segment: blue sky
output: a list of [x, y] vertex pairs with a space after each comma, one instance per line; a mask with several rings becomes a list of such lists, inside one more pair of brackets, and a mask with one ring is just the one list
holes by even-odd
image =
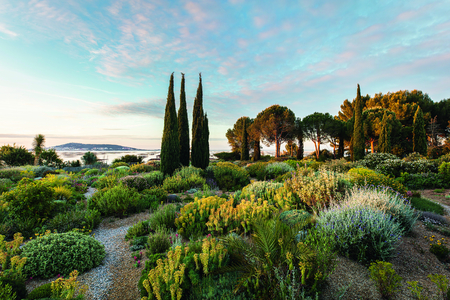
[[450, 1], [245, 1], [241, 0], [217, 1], [168, 1], [132, 0], [122, 1], [64, 0], [0, 0], [0, 145], [13, 143], [30, 147], [35, 134], [45, 134], [48, 147], [68, 142], [110, 143], [148, 149], [160, 148], [164, 111], [170, 74], [175, 71], [175, 93], [178, 106], [181, 72], [185, 73], [189, 120], [192, 121], [192, 107], [198, 83], [198, 72], [202, 73], [205, 112], [209, 115], [211, 149], [229, 149], [224, 133], [242, 116], [255, 117], [259, 112], [274, 104], [287, 106], [300, 118], [318, 111], [336, 115], [343, 100], [355, 98], [357, 82], [361, 85], [362, 95], [418, 89], [428, 94], [436, 102], [450, 97]]

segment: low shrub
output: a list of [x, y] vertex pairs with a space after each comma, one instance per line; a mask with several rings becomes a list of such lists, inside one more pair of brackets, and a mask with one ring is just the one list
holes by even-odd
[[304, 210], [288, 210], [290, 211], [285, 211], [281, 213], [279, 217], [280, 221], [281, 221], [286, 224], [292, 226], [299, 224], [301, 225], [305, 225], [309, 223], [313, 220], [313, 216], [311, 214]]
[[150, 195], [155, 197], [155, 201], [159, 204], [162, 202], [163, 202], [167, 201], [167, 197], [168, 193], [164, 188], [156, 186], [145, 190], [143, 191], [142, 192], [143, 195]]
[[189, 177], [185, 178], [178, 174], [167, 178], [164, 181], [162, 187], [170, 193], [176, 193], [183, 192], [192, 188], [198, 188], [203, 186], [206, 182], [204, 178], [197, 174], [191, 174]]
[[162, 172], [158, 171], [154, 171], [149, 173], [143, 174], [143, 176], [147, 181], [149, 186], [152, 187], [157, 186], [162, 184], [164, 180], [164, 175]]
[[139, 221], [139, 222], [135, 224], [128, 228], [127, 233], [125, 236], [125, 240], [128, 240], [133, 239], [136, 237], [138, 237], [148, 235], [149, 231], [149, 221]]
[[189, 296], [189, 300], [248, 300], [253, 299], [248, 292], [243, 289], [235, 292], [235, 288], [238, 281], [240, 279], [239, 272], [230, 272], [230, 273], [210, 275], [202, 278], [198, 284], [192, 287]]
[[379, 185], [390, 187], [396, 191], [404, 195], [406, 194], [406, 188], [399, 182], [389, 177], [372, 170], [365, 168], [354, 168], [348, 171], [349, 176], [350, 174], [350, 181], [355, 184], [361, 186], [370, 185], [377, 186], [381, 186]]
[[11, 180], [15, 182], [17, 182], [23, 179], [24, 178], [30, 178], [30, 179], [34, 178], [34, 172], [30, 171], [30, 172], [23, 169], [24, 168], [20, 168], [16, 167], [18, 168], [12, 168], [0, 169], [0, 178], [6, 178]]
[[303, 160], [298, 160], [288, 159], [290, 160], [286, 160], [283, 162], [289, 165], [295, 170], [297, 170], [298, 167], [304, 167], [304, 165], [302, 161]]
[[399, 223], [404, 232], [410, 232], [418, 218], [418, 214], [414, 210], [408, 200], [398, 193], [389, 188], [383, 187], [376, 187], [366, 186], [364, 187], [353, 187], [346, 195], [342, 203], [342, 206], [355, 207], [366, 207], [376, 209], [392, 216], [393, 220], [397, 223]]
[[0, 195], [4, 192], [6, 192], [11, 188], [14, 183], [13, 181], [7, 178], [0, 178]]
[[155, 170], [155, 167], [152, 165], [142, 163], [140, 164], [136, 164], [131, 166], [130, 168], [130, 172], [146, 173], [151, 172]]
[[214, 153], [214, 157], [215, 156], [219, 159], [225, 161], [232, 161], [239, 160], [240, 158], [240, 154], [236, 152], [220, 152], [218, 153]]
[[249, 183], [249, 175], [246, 170], [228, 162], [219, 162], [213, 169], [214, 174], [214, 178], [215, 178], [218, 184], [220, 189], [223, 189], [235, 191], [242, 188]]
[[84, 234], [75, 232], [69, 232], [65, 233], [55, 233], [46, 235], [42, 237], [30, 241], [23, 246], [21, 255], [28, 258], [24, 267], [24, 272], [29, 276], [35, 277], [50, 278], [58, 274], [67, 275], [74, 270], [78, 270], [80, 272], [84, 272], [99, 265], [103, 260], [106, 254], [103, 245], [93, 238]]
[[412, 208], [413, 207], [418, 210], [423, 211], [432, 212], [441, 215], [445, 214], [444, 213], [444, 208], [439, 204], [427, 199], [419, 197], [412, 197], [410, 201], [411, 201]]
[[[88, 200], [88, 205], [89, 209], [98, 209], [103, 215], [108, 216], [115, 215], [119, 216], [123, 216], [131, 209], [136, 208], [141, 197], [139, 193], [121, 184], [119, 184], [105, 192], [97, 193], [92, 197]], [[93, 197], [98, 193], [99, 193], [97, 197]]]
[[88, 169], [84, 174], [87, 176], [91, 176], [98, 175], [100, 174], [99, 169], [95, 168], [90, 168], [92, 169]]
[[158, 228], [154, 233], [149, 235], [147, 241], [146, 250], [147, 248], [147, 256], [160, 253], [165, 253], [171, 246], [170, 233], [167, 229], [163, 227], [164, 228]]
[[249, 174], [250, 177], [255, 177], [259, 180], [264, 180], [264, 172], [265, 168], [268, 163], [269, 162], [257, 162], [249, 165], [245, 168]]
[[450, 251], [447, 247], [446, 244], [445, 238], [437, 239], [434, 235], [430, 237], [424, 237], [428, 239], [430, 243], [430, 247], [429, 251], [437, 257], [440, 261], [445, 262], [448, 258]]
[[387, 176], [395, 177], [399, 177], [402, 172], [407, 172], [412, 174], [431, 173], [437, 173], [438, 169], [437, 163], [434, 161], [424, 159], [415, 161], [405, 161], [398, 159], [392, 160], [387, 160], [377, 165], [375, 168], [376, 171], [383, 174]]
[[73, 197], [72, 196], [73, 192], [71, 188], [64, 186], [55, 186], [57, 187], [53, 187], [54, 194], [54, 198], [57, 200], [68, 200]]
[[388, 153], [383, 153], [379, 152], [381, 153], [370, 153], [366, 155], [365, 155], [364, 159], [358, 161], [358, 165], [359, 164], [365, 167], [373, 170], [380, 164], [386, 161], [387, 160], [399, 160], [399, 159], [396, 155]]
[[33, 170], [35, 174], [36, 177], [44, 177], [44, 174], [45, 172], [54, 171], [54, 168], [46, 166], [40, 166], [38, 167]]
[[446, 183], [447, 181], [447, 186], [450, 185], [450, 162], [442, 162], [439, 167], [439, 175], [443, 178]]
[[45, 298], [50, 298], [52, 294], [51, 286], [52, 284], [53, 283], [49, 282], [33, 289], [28, 295], [26, 299], [29, 300], [35, 300]]
[[429, 189], [441, 187], [445, 187], [450, 185], [450, 183], [446, 183], [443, 179], [440, 174], [432, 173], [410, 174], [406, 172], [402, 172], [399, 178], [394, 179], [403, 185], [407, 188], [413, 190], [425, 189]]
[[120, 178], [119, 181], [125, 186], [126, 186], [131, 189], [131, 188], [135, 188], [138, 192], [140, 192], [151, 187], [147, 180], [144, 176], [140, 175], [130, 175]]
[[204, 171], [200, 168], [197, 168], [192, 166], [186, 167], [186, 166], [179, 169], [174, 172], [174, 175], [178, 175], [186, 179], [195, 174], [195, 175], [202, 176], [203, 172]]
[[283, 186], [283, 184], [282, 183], [263, 181], [255, 181], [244, 187], [240, 196], [241, 199], [246, 198], [246, 199], [250, 199], [251, 195], [254, 195], [256, 199], [260, 198], [263, 200], [268, 200], [269, 202], [273, 202], [273, 200], [275, 193], [277, 189]]
[[357, 163], [348, 161], [344, 158], [340, 158], [342, 159], [336, 159], [328, 161], [321, 166], [323, 169], [328, 171], [340, 173], [346, 173], [357, 165]]
[[175, 221], [177, 214], [178, 209], [176, 204], [168, 204], [166, 205], [162, 205], [154, 212], [150, 216], [148, 220], [150, 229], [155, 230], [158, 228], [162, 228], [164, 227], [171, 230], [175, 230], [177, 227]]
[[70, 210], [57, 214], [52, 218], [48, 222], [46, 225], [48, 229], [57, 231], [61, 233], [70, 231], [76, 228], [80, 229], [84, 228], [88, 230], [92, 230], [100, 224], [101, 220], [101, 213], [97, 210]]
[[129, 164], [125, 162], [120, 162], [120, 161], [118, 162], [114, 162], [111, 166], [110, 168], [114, 169], [118, 167], [124, 166], [129, 167]]
[[395, 222], [391, 216], [379, 210], [364, 206], [354, 207], [341, 206], [334, 204], [319, 213], [317, 220], [317, 225], [320, 231], [328, 235], [336, 236], [336, 249], [339, 253], [348, 257], [364, 263], [380, 260], [386, 260], [393, 256], [399, 240], [404, 232], [399, 223]]
[[284, 162], [274, 162], [267, 164], [264, 169], [265, 178], [268, 179], [272, 179], [282, 175], [286, 173], [293, 172], [295, 169], [288, 164]]
[[370, 277], [375, 283], [382, 296], [386, 298], [389, 298], [393, 296], [400, 290], [402, 278], [396, 274], [395, 270], [392, 268], [392, 264], [387, 262], [382, 261], [372, 262], [369, 268], [370, 273]]

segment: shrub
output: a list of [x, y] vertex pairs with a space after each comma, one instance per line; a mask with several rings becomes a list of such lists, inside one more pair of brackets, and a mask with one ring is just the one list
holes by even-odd
[[214, 153], [214, 157], [215, 156], [219, 159], [225, 161], [230, 161], [239, 160], [240, 158], [240, 154], [236, 152], [220, 152], [218, 153]]
[[147, 256], [159, 253], [163, 253], [170, 249], [170, 245], [171, 247], [170, 233], [167, 229], [163, 227], [164, 228], [158, 228], [155, 233], [152, 234], [148, 236], [147, 245], [146, 244], [147, 252]]
[[340, 198], [345, 190], [350, 185], [347, 180], [347, 176], [339, 173], [335, 173], [322, 170], [315, 172], [311, 171], [305, 176], [302, 175], [301, 170], [297, 170], [293, 175], [286, 183], [300, 198], [302, 202], [309, 206], [322, 206], [327, 205], [331, 200]]
[[114, 160], [113, 163], [119, 162], [134, 163], [142, 163], [143, 159], [143, 158], [137, 155], [130, 155], [128, 154]]
[[365, 167], [370, 169], [374, 169], [380, 164], [387, 160], [399, 160], [399, 159], [396, 155], [388, 153], [368, 153], [364, 158], [364, 159], [358, 161], [359, 164]]
[[24, 178], [34, 178], [34, 174], [33, 172], [29, 172], [20, 168], [9, 168], [7, 169], [0, 169], [0, 178], [4, 178], [9, 179], [15, 182], [17, 182]]
[[14, 183], [10, 179], [6, 178], [0, 178], [0, 196], [3, 192], [7, 192], [11, 187]]
[[447, 259], [450, 252], [450, 251], [445, 245], [446, 243], [444, 238], [440, 239], [442, 240], [437, 239], [433, 234], [433, 236], [428, 238], [430, 242], [430, 247], [429, 251], [437, 257], [440, 261], [445, 262]]
[[410, 153], [403, 158], [404, 161], [409, 162], [421, 160], [426, 160], [426, 157], [416, 152], [412, 152], [414, 153]]
[[182, 167], [182, 168], [175, 171], [174, 174], [174, 175], [178, 175], [186, 179], [190, 177], [195, 174], [196, 175], [201, 176], [203, 172], [204, 171], [200, 168], [198, 168], [191, 166], [187, 167]]
[[89, 169], [84, 173], [86, 176], [90, 176], [99, 175], [100, 173], [98, 169], [96, 168], [91, 168]]
[[400, 183], [393, 179], [386, 176], [375, 171], [364, 168], [354, 168], [348, 171], [349, 176], [350, 174], [350, 181], [355, 184], [361, 186], [370, 185], [377, 186], [381, 186], [379, 185], [390, 187], [396, 191], [397, 191], [404, 195], [406, 194], [406, 188]]
[[266, 165], [264, 171], [266, 179], [272, 179], [289, 172], [293, 172], [295, 169], [288, 164], [287, 164], [283, 162], [273, 162]]
[[67, 275], [74, 270], [78, 270], [79, 272], [83, 272], [99, 265], [103, 260], [105, 256], [104, 246], [93, 238], [84, 234], [73, 232], [55, 233], [46, 235], [42, 237], [30, 241], [24, 245], [22, 255], [28, 258], [24, 268], [25, 273], [29, 276], [47, 278], [53, 277], [59, 274]]
[[398, 159], [393, 160], [387, 160], [383, 162], [376, 166], [375, 170], [387, 176], [398, 177], [400, 176], [402, 172], [406, 172], [415, 174], [426, 173], [437, 173], [437, 164], [435, 161], [425, 160], [411, 161], [409, 162]]
[[235, 287], [237, 282], [240, 277], [238, 272], [230, 272], [230, 273], [210, 275], [202, 278], [201, 279], [198, 285], [193, 286], [190, 292], [189, 296], [189, 300], [248, 300], [253, 298], [244, 290], [235, 292]]
[[46, 166], [40, 166], [38, 167], [33, 170], [35, 174], [36, 177], [44, 177], [44, 173], [50, 171], [54, 171], [54, 168]]
[[309, 213], [307, 211], [301, 210], [288, 210], [290, 211], [285, 211], [280, 214], [279, 219], [284, 223], [290, 226], [293, 226], [298, 224], [303, 225], [305, 225], [309, 223], [313, 220], [313, 216]]
[[141, 196], [135, 191], [126, 187], [120, 184], [102, 193], [101, 193], [99, 197], [92, 197], [88, 200], [89, 209], [98, 209], [102, 214], [106, 216], [115, 215], [121, 216], [125, 215], [128, 210], [136, 207]]
[[403, 232], [400, 225], [393, 220], [392, 216], [388, 215], [381, 211], [371, 208], [362, 206], [356, 207], [346, 207], [335, 204], [322, 211], [317, 219], [317, 225], [323, 233], [336, 237], [336, 250], [343, 255], [362, 262], [369, 262], [377, 260], [385, 260], [393, 256], [397, 244]]
[[11, 219], [24, 235], [30, 233], [31, 230], [36, 227], [40, 227], [44, 220], [49, 217], [53, 207], [53, 189], [43, 182], [41, 181], [32, 181], [29, 179], [22, 179], [19, 183], [16, 189], [10, 191], [2, 194], [2, 200], [8, 204], [8, 213]]
[[199, 175], [194, 173], [189, 176], [190, 177], [184, 178], [178, 174], [179, 175], [174, 175], [165, 179], [163, 183], [162, 187], [170, 193], [177, 193], [185, 191], [194, 188], [202, 187], [206, 182], [204, 178]]
[[155, 187], [150, 188], [143, 191], [142, 192], [143, 195], [154, 196], [155, 201], [159, 204], [166, 201], [168, 193], [164, 188], [155, 186]]
[[240, 197], [243, 198], [250, 199], [250, 195], [254, 195], [256, 199], [260, 198], [263, 200], [268, 200], [269, 202], [273, 202], [273, 200], [275, 193], [277, 189], [283, 186], [283, 184], [281, 183], [272, 182], [264, 181], [255, 181], [246, 186], [242, 189], [242, 192]]
[[177, 227], [175, 221], [177, 214], [177, 204], [168, 204], [166, 205], [161, 205], [155, 212], [151, 214], [148, 221], [149, 223], [149, 228], [153, 230], [164, 227], [168, 229], [175, 230]]
[[5, 299], [7, 300], [14, 299], [12, 300], [16, 299], [17, 295], [16, 292], [14, 292], [11, 286], [7, 283], [3, 283], [1, 279], [0, 280], [0, 299]]
[[216, 179], [218, 184], [221, 189], [232, 190], [234, 191], [240, 189], [249, 183], [249, 175], [246, 170], [228, 162], [219, 162], [213, 169], [215, 179]]
[[51, 297], [52, 292], [51, 289], [51, 282], [44, 284], [34, 289], [33, 290], [33, 291], [28, 294], [27, 299], [28, 300], [34, 300]]
[[125, 240], [128, 240], [133, 239], [136, 237], [144, 236], [148, 234], [149, 232], [149, 221], [139, 221], [139, 222], [135, 224], [128, 228], [127, 233], [125, 236]]
[[55, 186], [57, 187], [53, 187], [54, 197], [54, 199], [61, 200], [59, 199], [63, 200], [63, 199], [67, 200], [71, 198], [73, 193], [71, 189], [67, 187], [63, 186]]
[[321, 166], [321, 168], [328, 171], [340, 173], [347, 173], [349, 170], [357, 165], [357, 163], [348, 161], [344, 158], [340, 158], [342, 159], [336, 159], [329, 161], [328, 161]]
[[418, 218], [418, 214], [414, 210], [408, 200], [398, 193], [394, 192], [392, 189], [384, 187], [370, 187], [366, 186], [361, 188], [355, 187], [349, 190], [342, 204], [343, 206], [356, 207], [367, 207], [379, 210], [387, 214], [391, 215], [394, 221], [400, 224], [404, 232], [409, 232], [413, 227]]
[[257, 162], [249, 165], [245, 168], [249, 174], [250, 177], [255, 177], [259, 180], [264, 180], [264, 172], [265, 168], [268, 163], [266, 162]]
[[129, 188], [134, 188], [139, 192], [140, 192], [151, 187], [148, 182], [146, 178], [145, 178], [141, 175], [129, 175], [131, 176], [126, 176], [119, 179], [119, 180], [123, 185], [128, 187]]
[[162, 184], [164, 180], [164, 175], [162, 172], [158, 171], [153, 171], [153, 172], [145, 174], [143, 174], [144, 177], [147, 181], [150, 187], [156, 186]]
[[89, 151], [85, 153], [84, 154], [81, 158], [82, 161], [84, 165], [91, 165], [98, 161], [96, 154], [92, 152]]
[[92, 230], [100, 224], [101, 220], [101, 215], [99, 211], [94, 209], [95, 210], [71, 210], [64, 212], [60, 213], [56, 215], [48, 221], [47, 226], [49, 229], [54, 230], [61, 233], [70, 231], [76, 228], [80, 229], [85, 228], [88, 230]]
[[449, 184], [450, 180], [450, 162], [442, 162], [439, 167], [439, 173], [442, 177], [447, 183], [447, 185]]
[[129, 167], [129, 164], [128, 163], [119, 161], [120, 162], [114, 162], [111, 166], [111, 168], [114, 168], [112, 169], [123, 166]]
[[442, 215], [444, 214], [444, 208], [439, 204], [424, 198], [418, 197], [412, 197], [411, 200], [411, 205], [416, 209], [422, 211], [434, 212], [434, 213]]
[[0, 161], [4, 161], [7, 165], [12, 166], [20, 166], [29, 164], [33, 164], [34, 160], [34, 155], [27, 150], [24, 146], [16, 146], [15, 144], [12, 146], [8, 145], [4, 145], [0, 147]]
[[140, 163], [142, 164], [136, 164], [131, 166], [130, 168], [130, 172], [135, 172], [142, 173], [151, 172], [155, 170], [155, 167], [152, 165], [146, 164]]
[[299, 167], [303, 167], [304, 165], [302, 161], [303, 160], [298, 160], [288, 159], [290, 160], [286, 160], [283, 162], [289, 165], [295, 170]]
[[448, 186], [450, 183], [446, 184], [440, 175], [435, 173], [410, 174], [406, 172], [402, 172], [399, 178], [394, 179], [403, 185], [407, 188], [413, 190], [424, 189], [428, 189]]
[[396, 274], [395, 270], [392, 268], [392, 264], [387, 262], [382, 261], [372, 262], [369, 268], [370, 273], [370, 277], [375, 283], [378, 289], [383, 297], [389, 298], [393, 296], [398, 292], [401, 285], [402, 278]]

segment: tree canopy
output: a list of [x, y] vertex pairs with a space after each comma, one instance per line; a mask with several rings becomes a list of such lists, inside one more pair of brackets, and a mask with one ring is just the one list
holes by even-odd
[[310, 140], [314, 143], [315, 149], [316, 158], [319, 159], [320, 151], [320, 146], [323, 142], [327, 141], [327, 137], [329, 136], [329, 132], [334, 122], [334, 118], [328, 113], [322, 113], [316, 112], [312, 114], [305, 117], [302, 122], [303, 126], [303, 131], [304, 137]]

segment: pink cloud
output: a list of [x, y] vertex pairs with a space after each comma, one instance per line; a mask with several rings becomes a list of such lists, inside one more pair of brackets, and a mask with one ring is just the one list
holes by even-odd
[[5, 27], [5, 25], [1, 24], [0, 25], [0, 32], [2, 32], [12, 37], [15, 37], [19, 35], [17, 33], [10, 30]]
[[253, 18], [253, 22], [256, 27], [259, 28], [263, 27], [266, 23], [267, 20], [265, 18], [258, 16], [254, 17]]

